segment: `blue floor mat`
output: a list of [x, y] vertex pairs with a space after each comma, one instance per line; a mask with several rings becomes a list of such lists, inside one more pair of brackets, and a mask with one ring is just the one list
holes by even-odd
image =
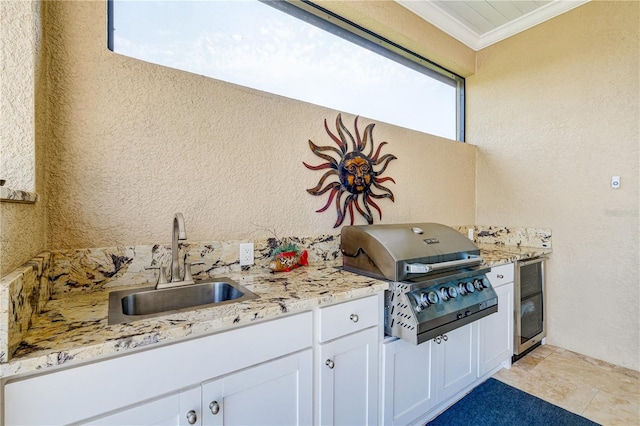
[[542, 426], [550, 425], [557, 426], [597, 426], [598, 424], [589, 420], [501, 382], [491, 378], [480, 385], [458, 402], [426, 425], [433, 426], [461, 426], [465, 425], [474, 426]]

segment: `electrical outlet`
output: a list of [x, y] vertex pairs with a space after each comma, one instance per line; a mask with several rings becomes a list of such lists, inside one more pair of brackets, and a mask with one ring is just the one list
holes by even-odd
[[240, 266], [250, 265], [254, 265], [254, 247], [253, 243], [243, 243], [239, 245], [239, 262]]
[[612, 176], [611, 185], [612, 188], [614, 189], [618, 189], [620, 186], [620, 176]]

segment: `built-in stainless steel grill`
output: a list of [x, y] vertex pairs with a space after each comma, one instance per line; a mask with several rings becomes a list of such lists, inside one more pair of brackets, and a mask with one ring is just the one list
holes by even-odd
[[341, 249], [343, 256], [343, 269], [390, 281], [390, 287], [385, 296], [385, 333], [418, 344], [497, 311], [497, 296], [485, 274], [490, 268], [481, 268], [482, 260], [478, 247], [462, 234], [447, 226], [435, 223], [417, 223], [411, 224], [348, 226], [341, 228]]

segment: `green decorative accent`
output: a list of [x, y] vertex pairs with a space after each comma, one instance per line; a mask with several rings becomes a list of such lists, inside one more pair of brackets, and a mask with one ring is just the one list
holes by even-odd
[[277, 247], [274, 251], [272, 255], [273, 256], [275, 256], [281, 253], [292, 252], [298, 252], [298, 249], [296, 244], [292, 243], [286, 243], [288, 244], [283, 244]]

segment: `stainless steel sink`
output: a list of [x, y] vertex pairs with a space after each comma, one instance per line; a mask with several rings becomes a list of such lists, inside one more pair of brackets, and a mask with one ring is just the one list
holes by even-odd
[[109, 305], [108, 324], [126, 323], [142, 319], [150, 318], [177, 312], [181, 312], [243, 301], [259, 297], [237, 283], [227, 278], [216, 278], [197, 282], [193, 284], [183, 286], [157, 290], [152, 287], [114, 291], [109, 294]]

